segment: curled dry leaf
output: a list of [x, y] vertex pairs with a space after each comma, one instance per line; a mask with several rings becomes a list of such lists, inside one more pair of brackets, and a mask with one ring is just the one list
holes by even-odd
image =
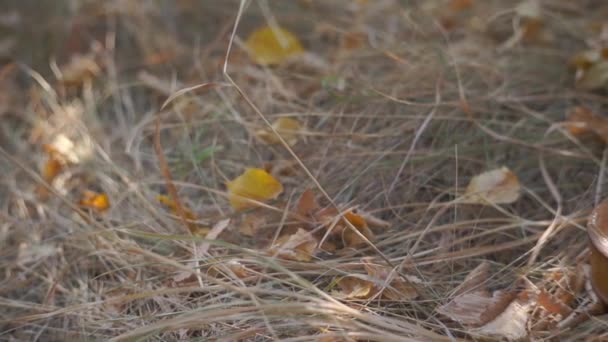
[[[281, 136], [286, 141], [288, 145], [292, 146], [296, 144], [298, 140], [298, 135], [303, 129], [302, 124], [297, 120], [292, 118], [286, 117], [280, 117], [275, 120], [272, 124], [272, 128], [278, 132]], [[281, 140], [277, 136], [272, 130], [268, 128], [264, 128], [256, 131], [255, 136], [262, 141], [267, 144], [279, 144]]]
[[310, 261], [314, 255], [318, 242], [313, 235], [305, 230], [300, 228], [294, 235], [286, 235], [279, 238], [277, 240], [269, 249], [269, 254], [277, 256], [284, 259], [298, 261]]
[[83, 194], [82, 199], [78, 202], [81, 206], [93, 209], [98, 212], [102, 212], [107, 210], [110, 206], [110, 202], [107, 194], [103, 193], [99, 193], [92, 191], [86, 190]]
[[463, 203], [482, 204], [507, 204], [515, 202], [520, 197], [521, 186], [518, 177], [506, 167], [503, 167], [480, 174], [472, 178], [468, 186], [462, 199]]
[[253, 60], [257, 63], [263, 65], [274, 65], [279, 64], [293, 56], [297, 55], [305, 51], [298, 38], [292, 33], [285, 29], [278, 27], [265, 26], [253, 32], [248, 38], [246, 42], [246, 46]]
[[235, 210], [240, 210], [257, 206], [254, 202], [247, 200], [249, 199], [257, 201], [265, 201], [276, 198], [283, 190], [282, 184], [266, 171], [258, 168], [248, 168], [242, 175], [227, 183], [227, 187], [229, 192], [229, 199], [230, 203]]
[[[350, 211], [343, 214], [343, 217], [336, 222], [336, 216], [339, 214], [338, 209], [331, 207], [317, 211], [314, 215], [315, 219], [325, 225], [327, 229], [331, 229], [330, 235], [336, 237], [341, 237], [344, 243], [345, 247], [354, 247], [366, 244], [366, 240], [360, 236], [360, 234], [368, 240], [372, 241], [375, 238], [373, 233], [369, 228], [366, 221], [362, 216]], [[357, 230], [359, 234], [351, 229], [346, 221], [350, 222]]]

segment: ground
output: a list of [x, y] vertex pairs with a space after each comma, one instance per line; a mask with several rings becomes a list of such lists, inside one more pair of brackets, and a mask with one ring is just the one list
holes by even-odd
[[[425, 1], [251, 1], [239, 11], [240, 1], [86, 0], [47, 2], [10, 1], [0, 15], [0, 189], [0, 339], [14, 341], [117, 340], [286, 341], [425, 341], [463, 339], [530, 339], [577, 340], [606, 337], [606, 319], [589, 282], [587, 219], [607, 192], [604, 173], [607, 156], [601, 131], [607, 102], [605, 62], [579, 54], [598, 50], [600, 60], [607, 58], [608, 6], [602, 1], [429, 0]], [[303, 52], [276, 63], [261, 65], [246, 40], [258, 27], [279, 25], [300, 40]], [[519, 185], [515, 200], [472, 203], [464, 200], [468, 183], [477, 175], [504, 167]], [[226, 184], [253, 167], [279, 181], [282, 191], [239, 209]], [[279, 118], [296, 119], [297, 129], [280, 140], [268, 126]], [[564, 122], [576, 111], [594, 113], [593, 127], [577, 130]], [[463, 318], [454, 307], [462, 304], [465, 310], [479, 310], [479, 318]], [[505, 318], [513, 323], [522, 317], [520, 326], [505, 326]]]

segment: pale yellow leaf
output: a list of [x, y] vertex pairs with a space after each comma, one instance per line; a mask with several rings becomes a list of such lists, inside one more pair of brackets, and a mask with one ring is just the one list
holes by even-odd
[[485, 204], [506, 204], [515, 202], [519, 198], [521, 187], [518, 177], [506, 167], [497, 169], [482, 173], [472, 178], [468, 186], [462, 199], [464, 203]]
[[374, 282], [355, 276], [347, 276], [340, 279], [337, 283], [340, 289], [340, 291], [336, 295], [341, 298], [348, 299], [365, 299], [369, 298], [375, 294], [374, 287]]
[[298, 261], [310, 261], [314, 255], [318, 242], [314, 236], [309, 232], [300, 228], [295, 234], [282, 236], [270, 247], [269, 252], [271, 255], [275, 255], [284, 259]]
[[246, 200], [250, 199], [261, 202], [276, 198], [283, 190], [282, 184], [266, 171], [258, 168], [249, 168], [242, 174], [233, 180], [228, 182], [227, 186], [229, 193], [229, 200], [234, 209], [240, 210], [256, 206], [256, 203]]
[[460, 294], [446, 304], [439, 307], [437, 311], [453, 320], [465, 325], [474, 326], [480, 326], [492, 320], [502, 313], [515, 296], [511, 293], [507, 293], [502, 291], [495, 291], [492, 296], [485, 290], [479, 290], [471, 292]]
[[246, 46], [250, 53], [253, 60], [257, 63], [263, 65], [272, 65], [279, 64], [291, 57], [304, 52], [304, 50], [298, 38], [292, 33], [285, 29], [278, 27], [265, 26], [253, 32], [248, 38], [246, 42]]
[[[298, 136], [302, 129], [302, 124], [297, 120], [292, 118], [286, 117], [280, 117], [275, 120], [272, 124], [272, 126], [283, 138], [287, 143], [287, 144], [291, 146], [295, 145], [298, 140]], [[274, 132], [270, 129], [262, 129], [255, 132], [256, 137], [262, 141], [267, 144], [276, 144], [280, 143], [280, 140]]]
[[530, 311], [534, 303], [528, 301], [513, 300], [508, 306], [500, 315], [490, 322], [473, 331], [474, 332], [484, 336], [496, 338], [503, 338], [509, 341], [517, 341], [527, 337], [528, 333], [526, 325], [530, 316]]

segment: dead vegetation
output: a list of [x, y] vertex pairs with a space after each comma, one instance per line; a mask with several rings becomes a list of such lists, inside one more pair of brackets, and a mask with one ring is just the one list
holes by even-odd
[[[441, 341], [469, 339], [601, 340], [607, 338], [605, 310], [590, 284], [587, 220], [592, 208], [605, 197], [606, 90], [608, 83], [608, 6], [601, 1], [466, 0], [400, 1], [252, 1], [240, 9], [239, 1], [82, 1], [54, 7], [36, 24], [41, 9], [15, 3], [0, 18], [0, 58], [8, 61], [0, 70], [0, 270], [0, 340], [21, 340], [380, 341]], [[17, 28], [39, 24], [46, 34], [22, 32]]]

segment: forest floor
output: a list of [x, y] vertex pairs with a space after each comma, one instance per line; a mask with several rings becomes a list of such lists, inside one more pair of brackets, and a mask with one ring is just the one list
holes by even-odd
[[[46, 1], [42, 3], [14, 1], [0, 15], [0, 312], [0, 341], [121, 340], [284, 341], [430, 341], [503, 339], [592, 340], [608, 339], [607, 319], [590, 282], [587, 222], [590, 212], [608, 192], [605, 179], [608, 127], [603, 116], [608, 104], [608, 2], [597, 0], [504, 1], [500, 0], [252, 1], [239, 11], [239, 1]], [[247, 37], [263, 26], [291, 31], [303, 50], [265, 66]], [[472, 198], [470, 182], [489, 176], [490, 189]]]

